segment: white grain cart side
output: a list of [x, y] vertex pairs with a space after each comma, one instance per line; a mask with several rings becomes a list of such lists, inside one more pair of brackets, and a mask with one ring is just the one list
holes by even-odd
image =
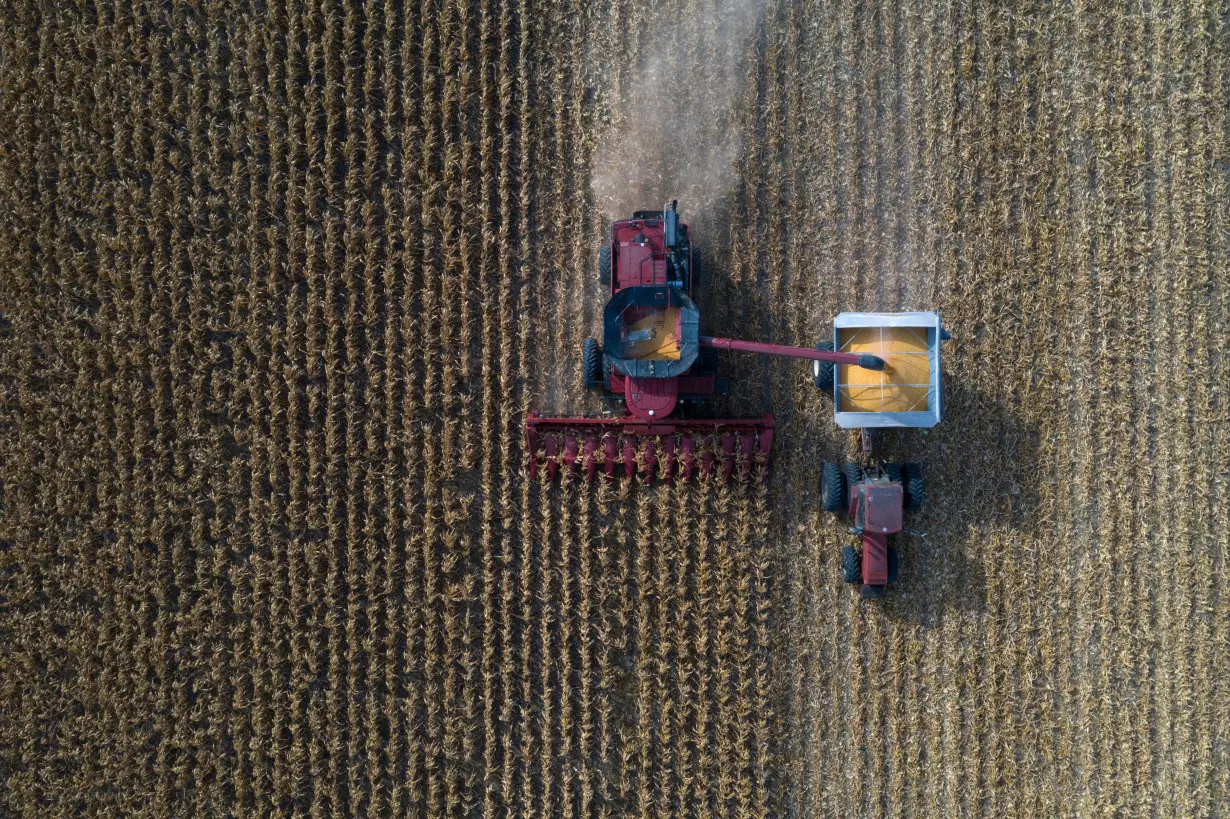
[[907, 313], [841, 313], [834, 319], [832, 349], [843, 352], [875, 355], [885, 360], [885, 369], [875, 371], [839, 364], [829, 367], [818, 361], [814, 373], [816, 385], [833, 395], [836, 425], [845, 428], [870, 430], [878, 428], [931, 428], [941, 421], [943, 406], [940, 375], [940, 342], [949, 337], [935, 312], [911, 312]]

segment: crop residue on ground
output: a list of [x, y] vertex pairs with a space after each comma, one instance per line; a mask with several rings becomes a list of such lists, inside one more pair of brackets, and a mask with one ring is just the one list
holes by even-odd
[[[1213, 815], [1230, 800], [1230, 603], [1223, 589], [1230, 518], [1227, 340], [1226, 19], [1219, 4], [1067, 5], [944, 3], [511, 2], [15, 3], [0, 28], [0, 815], [822, 816]], [[812, 345], [839, 310], [938, 309], [954, 338], [944, 349], [948, 417], [934, 432], [888, 438], [889, 454], [925, 462], [930, 502], [902, 544], [902, 584], [872, 606], [837, 582], [844, 525], [819, 511], [817, 464], [853, 451], [800, 364], [726, 356], [729, 412], [777, 414], [774, 472], [769, 485], [541, 485], [525, 478], [522, 423], [528, 409], [587, 409], [577, 364], [583, 337], [597, 333], [596, 249], [606, 220], [676, 198], [706, 249], [702, 319], [713, 334]], [[648, 133], [665, 186], [616, 203], [593, 185], [631, 134]], [[702, 144], [675, 163], [635, 104], [649, 87], [655, 112], [675, 98]]]

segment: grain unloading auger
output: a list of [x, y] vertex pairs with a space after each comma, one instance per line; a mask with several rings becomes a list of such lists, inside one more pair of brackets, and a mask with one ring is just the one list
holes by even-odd
[[687, 480], [697, 470], [708, 474], [718, 470], [726, 478], [755, 471], [766, 477], [773, 433], [772, 415], [742, 419], [694, 417], [690, 407], [723, 390], [712, 351], [727, 350], [796, 358], [875, 370], [882, 369], [885, 361], [875, 355], [777, 345], [703, 336], [699, 332], [699, 312], [691, 294], [700, 277], [700, 257], [673, 201], [661, 211], [639, 211], [613, 224], [610, 241], [599, 249], [599, 277], [610, 293], [603, 312], [603, 342], [586, 338], [581, 361], [585, 385], [622, 402], [622, 414], [593, 417], [544, 417], [532, 412], [526, 420], [526, 443], [531, 477], [544, 467], [553, 480], [561, 469], [579, 469], [590, 481], [599, 475]]

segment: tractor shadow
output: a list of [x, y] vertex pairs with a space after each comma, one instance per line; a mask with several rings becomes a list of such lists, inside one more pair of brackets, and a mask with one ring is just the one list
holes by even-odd
[[987, 569], [1010, 556], [988, 552], [992, 548], [1002, 552], [1005, 538], [1032, 536], [1038, 503], [1037, 462], [1039, 443], [1037, 427], [997, 396], [984, 394], [945, 376], [945, 416], [940, 425], [925, 434], [907, 431], [883, 442], [884, 457], [899, 461], [916, 460], [923, 464], [926, 492], [924, 509], [905, 518], [907, 533], [897, 537], [901, 564], [899, 584], [886, 596], [884, 610], [890, 618], [914, 622], [928, 627], [939, 626], [946, 611], [977, 613], [987, 608]]

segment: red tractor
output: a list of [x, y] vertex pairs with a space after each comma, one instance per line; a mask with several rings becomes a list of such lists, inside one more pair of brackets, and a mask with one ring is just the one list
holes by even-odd
[[581, 362], [584, 385], [605, 395], [619, 408], [614, 412], [592, 417], [544, 417], [531, 412], [526, 419], [526, 445], [531, 477], [544, 467], [551, 479], [561, 470], [579, 468], [591, 481], [597, 474], [687, 479], [696, 468], [707, 474], [720, 466], [723, 477], [751, 473], [755, 464], [766, 477], [774, 424], [771, 414], [755, 418], [724, 418], [708, 416], [694, 406], [725, 388], [717, 373], [716, 350], [733, 350], [804, 359], [873, 370], [882, 369], [885, 361], [874, 354], [833, 352], [830, 344], [807, 348], [731, 340], [700, 335], [700, 315], [692, 295], [701, 276], [699, 251], [693, 246], [688, 226], [679, 219], [674, 200], [660, 211], [640, 211], [613, 224], [610, 241], [599, 247], [598, 276], [610, 295], [603, 311], [603, 340], [585, 339]]
[[821, 490], [824, 511], [840, 513], [844, 510], [854, 524], [850, 532], [861, 537], [861, 550], [849, 545], [842, 548], [841, 565], [843, 580], [848, 583], [861, 583], [861, 597], [868, 599], [883, 597], [887, 584], [896, 583], [899, 565], [897, 548], [888, 544], [890, 536], [902, 531], [903, 511], [914, 512], [921, 509], [923, 501], [923, 478], [919, 465], [911, 463], [902, 465], [890, 464], [865, 470], [857, 464], [847, 463], [844, 470], [834, 463], [826, 462], [822, 467]]

